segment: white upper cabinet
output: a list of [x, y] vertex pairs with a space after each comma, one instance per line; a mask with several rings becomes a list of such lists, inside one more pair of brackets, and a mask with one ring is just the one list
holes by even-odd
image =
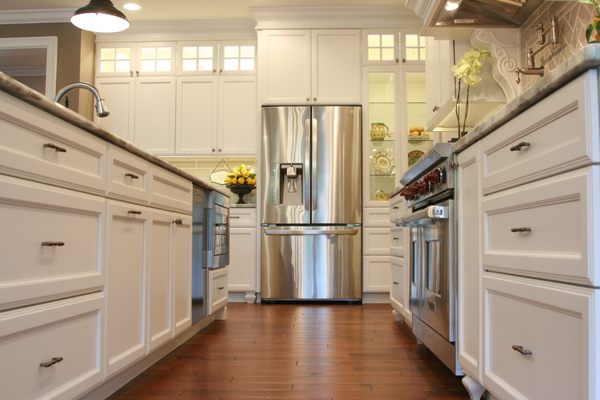
[[127, 76], [132, 77], [154, 75], [169, 75], [175, 72], [175, 43], [171, 42], [144, 42], [142, 43], [99, 43], [96, 47], [96, 76]]
[[358, 30], [339, 30], [271, 30], [263, 31], [259, 35], [261, 53], [260, 60], [261, 99], [263, 104], [298, 104], [315, 103], [359, 104], [361, 93], [360, 56], [360, 36]]
[[454, 106], [454, 79], [451, 68], [454, 64], [454, 55], [451, 40], [437, 40], [431, 37], [427, 37], [427, 47], [426, 45], [427, 56], [425, 64], [427, 77], [426, 82], [427, 110], [427, 131], [432, 130], [436, 127], [443, 117], [447, 115]]

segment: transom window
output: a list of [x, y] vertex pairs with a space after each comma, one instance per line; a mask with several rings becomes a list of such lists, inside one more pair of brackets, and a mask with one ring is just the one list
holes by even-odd
[[201, 71], [209, 72], [214, 70], [214, 46], [184, 46], [182, 49], [182, 71], [186, 72]]
[[395, 34], [367, 34], [368, 58], [369, 61], [395, 61]]
[[426, 38], [415, 34], [405, 34], [405, 61], [424, 61], [426, 58]]
[[223, 45], [223, 71], [255, 71], [255, 45]]
[[132, 52], [131, 48], [120, 48], [115, 47], [111, 48], [100, 48], [100, 72], [105, 73], [112, 73], [129, 72], [132, 70], [131, 65], [131, 61]]
[[172, 47], [142, 47], [140, 51], [140, 70], [143, 72], [170, 72], [172, 69]]

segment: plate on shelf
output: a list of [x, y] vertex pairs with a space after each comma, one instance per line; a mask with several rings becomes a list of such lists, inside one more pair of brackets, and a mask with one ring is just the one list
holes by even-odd
[[390, 155], [383, 151], [377, 151], [372, 155], [371, 160], [374, 168], [378, 171], [382, 173], [389, 174], [392, 170], [394, 165], [392, 159]]
[[424, 152], [420, 150], [413, 150], [408, 153], [408, 165], [409, 167], [416, 163], [424, 154]]

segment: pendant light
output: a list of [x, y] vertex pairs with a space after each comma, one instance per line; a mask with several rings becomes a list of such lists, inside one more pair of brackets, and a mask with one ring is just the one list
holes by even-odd
[[130, 25], [125, 15], [113, 5], [112, 1], [108, 0], [90, 0], [89, 4], [78, 9], [71, 18], [71, 22], [80, 29], [102, 33], [119, 32], [127, 29]]

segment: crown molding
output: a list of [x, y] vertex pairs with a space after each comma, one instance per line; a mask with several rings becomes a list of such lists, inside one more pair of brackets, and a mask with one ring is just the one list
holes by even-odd
[[7, 11], [0, 11], [0, 25], [17, 24], [42, 23], [61, 23], [70, 22], [70, 18], [76, 10], [75, 8], [71, 9], [47, 9], [29, 10]]
[[422, 20], [412, 11], [404, 7], [389, 6], [391, 7], [253, 7], [249, 9], [257, 22], [256, 29], [287, 29], [350, 28], [421, 28]]
[[256, 40], [255, 22], [251, 19], [222, 19], [220, 20], [167, 21], [132, 21], [130, 28], [124, 32], [116, 33], [96, 33], [96, 42], [147, 41], [195, 40], [204, 40], [243, 39]]

